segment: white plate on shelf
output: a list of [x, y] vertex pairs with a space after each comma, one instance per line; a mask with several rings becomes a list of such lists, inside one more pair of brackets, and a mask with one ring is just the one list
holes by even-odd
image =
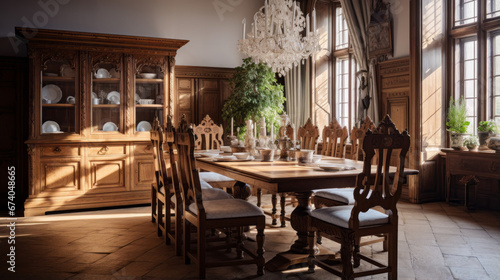
[[47, 121], [42, 124], [42, 133], [62, 133], [62, 131], [60, 131], [60, 127], [58, 123], [54, 121]]
[[115, 123], [111, 122], [106, 122], [103, 126], [103, 131], [118, 131], [118, 127]]
[[53, 84], [45, 85], [42, 89], [42, 99], [46, 100], [46, 103], [54, 104], [59, 102], [61, 100], [62, 96], [62, 91], [58, 86]]
[[142, 98], [138, 95], [140, 94], [135, 93], [134, 98], [136, 104], [139, 104], [139, 100]]
[[92, 95], [92, 99], [97, 98], [98, 98], [97, 94], [94, 92], [92, 92], [91, 95]]
[[71, 66], [67, 64], [62, 64], [60, 68], [60, 76], [63, 77], [75, 77], [75, 71]]
[[139, 132], [150, 131], [152, 128], [151, 124], [147, 121], [142, 121], [138, 123], [137, 127], [137, 131]]
[[111, 104], [120, 104], [120, 93], [116, 91], [112, 91], [107, 94], [106, 98], [109, 102]]

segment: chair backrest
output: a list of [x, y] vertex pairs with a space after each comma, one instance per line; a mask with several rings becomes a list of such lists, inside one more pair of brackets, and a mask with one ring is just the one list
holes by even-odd
[[166, 167], [163, 155], [163, 145], [164, 141], [163, 134], [163, 130], [161, 126], [157, 117], [155, 117], [153, 121], [152, 129], [150, 131], [150, 138], [152, 143], [153, 149], [153, 153], [155, 172], [155, 178], [158, 191], [163, 187], [166, 196], [169, 192]]
[[352, 145], [351, 148], [351, 157], [349, 158], [356, 160], [364, 160], [362, 151], [363, 143], [363, 142], [365, 135], [368, 130], [375, 130], [376, 128], [373, 122], [369, 116], [367, 116], [362, 124], [360, 128], [354, 127], [352, 129], [350, 137]]
[[[397, 224], [397, 211], [396, 204], [401, 195], [402, 186], [404, 179], [404, 169], [405, 157], [408, 151], [410, 143], [410, 137], [406, 129], [402, 134], [397, 129], [388, 114], [374, 131], [369, 130], [366, 134], [363, 143], [363, 148], [365, 155], [363, 169], [362, 173], [358, 175], [356, 187], [354, 191], [355, 204], [351, 213], [350, 226], [353, 228], [359, 228], [359, 223], [358, 216], [360, 212], [364, 212], [376, 206], [380, 206], [385, 209], [390, 218], [390, 223]], [[393, 179], [389, 172], [391, 155], [393, 152], [398, 153], [398, 162]], [[377, 160], [375, 164], [376, 168], [375, 174], [372, 173], [372, 159], [378, 154]]]
[[193, 130], [189, 127], [185, 118], [183, 117], [180, 122], [179, 127], [176, 132], [175, 136], [178, 155], [178, 160], [177, 164], [179, 173], [180, 182], [181, 182], [184, 201], [184, 209], [188, 211], [190, 203], [195, 203], [198, 209], [198, 216], [201, 220], [207, 218], [202, 203], [202, 195], [198, 169], [197, 169], [194, 155], [195, 145], [195, 136]]
[[309, 118], [304, 126], [298, 128], [298, 140], [300, 140], [300, 145], [301, 149], [306, 149], [315, 150], [316, 143], [319, 136], [319, 132], [318, 127], [312, 124], [311, 118]]
[[222, 125], [216, 125], [210, 117], [207, 114], [199, 125], [195, 126], [194, 131], [196, 135], [195, 145], [196, 149], [208, 150], [213, 149], [219, 149], [223, 142], [223, 129]]
[[323, 155], [336, 157], [343, 158], [345, 154], [344, 151], [345, 143], [348, 136], [348, 132], [346, 127], [341, 127], [336, 118], [334, 118], [329, 125], [324, 127], [322, 132], [323, 144], [321, 154]]
[[171, 180], [172, 188], [177, 201], [176, 206], [177, 207], [181, 206], [182, 196], [182, 192], [180, 188], [176, 158], [174, 151], [175, 147], [175, 129], [172, 122], [172, 117], [167, 115], [167, 120], [164, 132], [164, 138], [169, 156], [170, 163], [170, 167], [168, 170], [171, 176]]

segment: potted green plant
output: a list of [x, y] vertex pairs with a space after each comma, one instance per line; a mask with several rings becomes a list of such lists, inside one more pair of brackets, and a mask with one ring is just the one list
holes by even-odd
[[470, 136], [465, 138], [463, 143], [467, 148], [469, 151], [473, 151], [477, 150], [479, 144], [477, 136]]
[[450, 96], [450, 101], [446, 121], [447, 130], [450, 132], [451, 142], [451, 147], [458, 150], [463, 147], [463, 141], [466, 134], [467, 136], [467, 130], [470, 123], [467, 119], [467, 110], [465, 102], [463, 97], [457, 100]]
[[234, 126], [240, 128], [238, 137], [242, 137], [246, 132], [245, 120], [253, 120], [254, 123], [258, 123], [263, 116], [268, 126], [268, 133], [270, 133], [270, 128], [269, 124], [273, 124], [275, 128], [274, 131], [277, 132], [279, 125], [279, 116], [283, 111], [285, 99], [283, 92], [283, 86], [278, 84], [274, 73], [270, 67], [262, 63], [257, 64], [253, 62], [251, 58], [245, 58], [241, 66], [237, 67], [232, 79], [230, 81], [230, 85], [232, 89], [232, 93], [223, 105], [222, 114], [223, 119], [228, 122], [234, 117]]
[[493, 135], [498, 133], [500, 129], [498, 124], [493, 120], [490, 120], [486, 121], [480, 121], [477, 129], [477, 133], [479, 138], [479, 145], [485, 147], [488, 139], [490, 137]]

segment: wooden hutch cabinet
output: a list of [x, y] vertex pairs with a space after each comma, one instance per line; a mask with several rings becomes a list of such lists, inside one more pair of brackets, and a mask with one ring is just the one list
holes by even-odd
[[30, 66], [30, 109], [29, 124], [30, 136], [27, 142], [29, 158], [29, 196], [25, 203], [25, 216], [43, 214], [47, 211], [54, 211], [150, 203], [150, 185], [154, 176], [154, 171], [149, 131], [155, 115], [163, 122], [168, 114], [173, 114], [175, 56], [178, 49], [189, 41], [89, 33], [48, 30], [28, 30], [16, 27], [16, 35], [27, 40]]

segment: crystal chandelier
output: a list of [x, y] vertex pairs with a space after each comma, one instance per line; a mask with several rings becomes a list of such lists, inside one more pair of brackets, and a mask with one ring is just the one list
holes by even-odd
[[315, 52], [320, 50], [319, 39], [319, 35], [316, 29], [316, 13], [313, 9], [312, 16], [312, 25], [308, 14], [305, 18], [297, 2], [290, 0], [266, 0], [264, 6], [255, 14], [251, 32], [246, 35], [246, 19], [243, 20], [243, 39], [239, 40], [238, 45], [239, 51], [253, 58], [254, 62], [258, 63], [261, 62], [265, 63], [281, 76], [286, 74], [293, 66], [297, 66], [300, 61], [303, 61]]

